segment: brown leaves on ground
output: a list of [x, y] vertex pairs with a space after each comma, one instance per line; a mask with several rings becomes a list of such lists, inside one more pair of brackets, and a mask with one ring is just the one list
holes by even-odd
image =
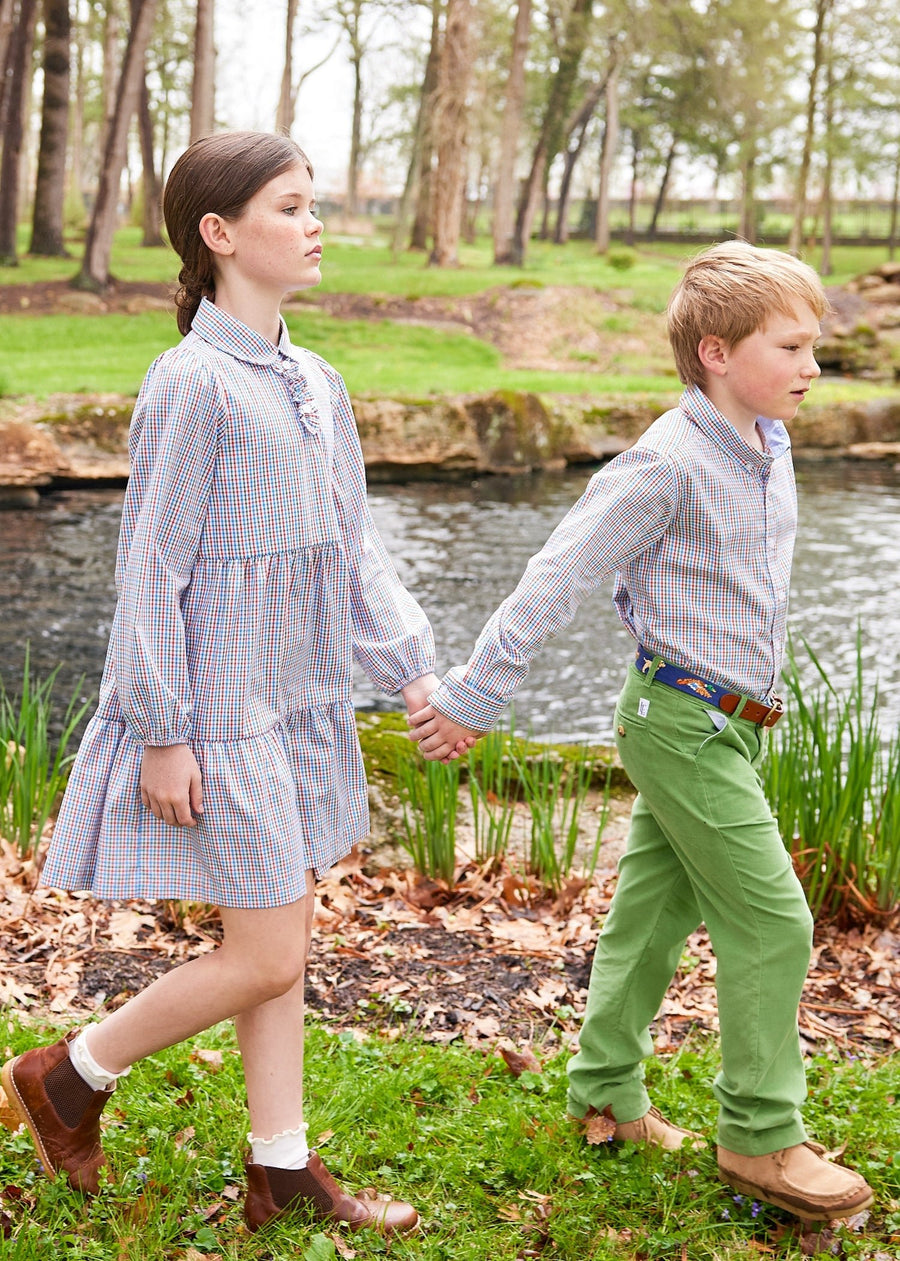
[[[586, 997], [594, 945], [615, 886], [615, 873], [607, 870], [588, 883], [576, 879], [551, 898], [521, 873], [467, 866], [452, 889], [403, 869], [380, 869], [362, 853], [354, 853], [318, 884], [313, 949], [307, 976], [308, 1003], [336, 1026], [376, 1028], [393, 1037], [408, 1028], [430, 1041], [513, 1046], [512, 1071], [541, 1071], [515, 1056], [531, 1043], [573, 1042]], [[215, 947], [219, 938], [218, 920], [208, 907], [183, 903], [99, 902], [84, 894], [67, 894], [37, 885], [39, 862], [20, 860], [14, 850], [0, 841], [0, 1001], [44, 1015], [75, 1019], [103, 1004], [113, 1008], [171, 966]], [[809, 1049], [833, 1043], [850, 1052], [861, 1048], [900, 1049], [900, 936], [893, 925], [839, 932], [820, 927], [800, 1011], [801, 1034]], [[706, 933], [693, 934], [655, 1025], [657, 1051], [670, 1052], [693, 1028], [716, 1030], [715, 962]]]

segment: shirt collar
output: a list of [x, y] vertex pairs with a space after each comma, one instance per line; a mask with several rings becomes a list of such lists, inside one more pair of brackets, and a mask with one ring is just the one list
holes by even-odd
[[219, 308], [204, 296], [191, 324], [191, 332], [218, 350], [244, 362], [267, 366], [277, 363], [282, 356], [291, 357], [291, 343], [284, 320], [280, 319], [279, 341], [276, 346], [238, 319]]
[[749, 457], [762, 466], [770, 463], [790, 450], [790, 438], [784, 423], [780, 420], [759, 416], [756, 420], [765, 440], [766, 450], [760, 452], [749, 446], [731, 423], [727, 420], [699, 386], [691, 385], [684, 391], [679, 404], [682, 411], [718, 445], [746, 466]]

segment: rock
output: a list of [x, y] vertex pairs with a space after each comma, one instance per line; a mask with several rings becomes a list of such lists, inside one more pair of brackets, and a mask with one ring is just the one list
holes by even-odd
[[867, 442], [851, 444], [846, 450], [846, 455], [852, 459], [873, 460], [882, 460], [894, 458], [900, 458], [900, 442]]
[[57, 444], [48, 434], [25, 421], [0, 421], [0, 486], [17, 488], [46, 486], [68, 466]]

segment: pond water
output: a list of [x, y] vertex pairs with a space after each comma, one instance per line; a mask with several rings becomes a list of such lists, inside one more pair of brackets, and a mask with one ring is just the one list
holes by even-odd
[[[879, 718], [886, 731], [900, 725], [900, 469], [878, 464], [797, 463], [801, 521], [793, 575], [790, 626], [794, 636], [807, 638], [834, 683], [849, 686], [855, 669], [857, 624], [860, 628], [868, 678], [879, 681]], [[524, 566], [584, 488], [591, 470], [523, 478], [486, 478], [463, 484], [376, 485], [369, 489], [373, 513], [405, 583], [421, 602], [435, 626], [439, 669], [464, 662], [485, 619], [517, 582]], [[59, 664], [57, 698], [67, 700], [82, 674], [85, 693], [97, 692], [115, 601], [113, 568], [122, 497], [121, 489], [63, 491], [43, 498], [38, 509], [0, 513], [0, 675], [8, 689], [18, 690], [29, 642], [33, 669], [43, 676]], [[610, 583], [584, 602], [573, 624], [547, 646], [520, 692], [515, 707], [516, 728], [545, 738], [607, 740], [611, 736], [612, 711], [632, 642], [613, 611]], [[398, 708], [396, 699], [383, 697], [359, 674], [356, 701], [359, 709]], [[815, 676], [801, 647], [804, 678], [812, 684]]]

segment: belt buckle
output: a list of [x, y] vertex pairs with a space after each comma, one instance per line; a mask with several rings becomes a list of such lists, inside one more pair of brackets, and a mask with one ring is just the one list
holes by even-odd
[[772, 699], [773, 703], [768, 709], [765, 715], [758, 725], [767, 728], [771, 728], [778, 722], [785, 712], [783, 699], [777, 695], [773, 695]]

